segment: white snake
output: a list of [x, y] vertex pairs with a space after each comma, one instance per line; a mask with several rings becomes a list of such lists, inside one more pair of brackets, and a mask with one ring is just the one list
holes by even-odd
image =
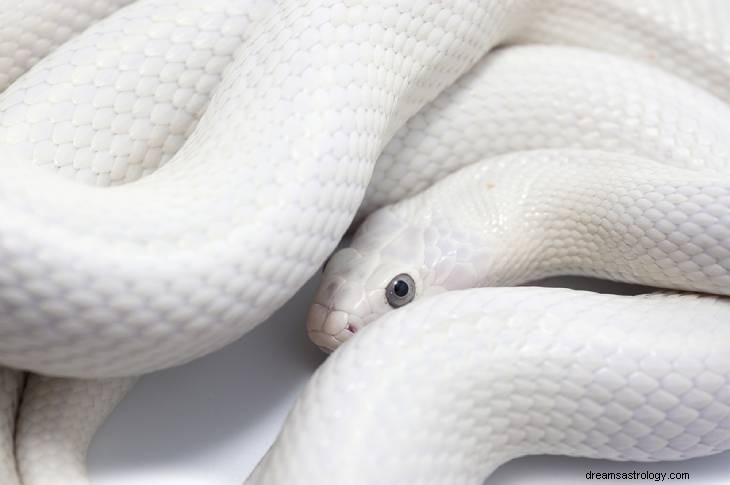
[[[66, 2], [89, 14], [63, 36], [43, 27], [26, 41], [47, 47], [7, 69], [8, 83], [59, 42], [64, 44], [11, 84], [0, 98], [0, 263], [0, 362], [7, 366], [55, 376], [105, 379], [134, 375], [182, 363], [227, 344], [267, 317], [305, 282], [339, 242], [369, 188], [362, 213], [414, 193], [461, 165], [508, 151], [551, 147], [596, 148], [640, 155], [682, 167], [724, 169], [728, 155], [730, 40], [724, 33], [730, 10], [724, 2], [539, 1], [317, 1], [293, 2], [139, 0], [65, 42], [75, 31], [128, 2]], [[357, 483], [369, 450], [381, 481], [474, 481], [502, 461], [520, 453], [553, 452], [631, 459], [682, 458], [726, 449], [729, 364], [725, 356], [724, 299], [687, 297], [623, 299], [544, 290], [512, 289], [448, 295], [423, 301], [380, 321], [331, 360], [314, 379], [276, 445], [251, 480], [266, 483]], [[25, 390], [12, 446], [15, 401], [21, 389], [18, 372], [4, 374], [6, 412], [3, 468], [8, 483], [72, 483], [83, 480], [83, 453], [93, 430], [129, 386], [130, 379], [87, 381], [33, 377]], [[468, 90], [490, 80], [489, 56], [473, 74], [404, 126], [405, 122], [498, 44], [534, 42], [573, 45], [630, 57], [655, 68], [610, 56], [557, 47], [501, 53], [501, 62], [523, 70], [523, 76], [502, 81], [519, 110], [477, 99], [472, 110], [457, 111], [453, 131], [442, 132], [438, 114], [467, 101]], [[417, 391], [419, 367], [399, 364], [413, 358], [427, 375], [440, 361], [424, 357], [429, 349], [444, 357], [459, 357], [453, 366], [442, 366], [444, 383], [470, 382], [469, 366], [492, 369], [477, 386], [486, 392], [446, 403]], [[488, 444], [485, 455], [466, 453], [436, 432], [439, 453], [415, 434], [420, 420], [444, 417], [440, 405], [460, 405], [466, 424]], [[471, 407], [475, 403], [522, 403], [533, 375], [557, 406], [515, 406], [508, 421], [495, 406]], [[688, 281], [667, 286], [723, 293], [723, 274], [679, 266]], [[661, 172], [675, 189], [718, 182], [723, 177], [670, 169]], [[400, 398], [434, 407], [410, 414], [397, 435], [362, 436], [359, 427], [392, 430], [403, 413]], [[680, 362], [675, 369], [657, 363], [633, 380], [628, 364], [641, 364], [650, 345], [661, 362]], [[585, 421], [595, 420], [597, 434], [566, 418], [574, 399], [586, 404]], [[489, 340], [543, 352], [512, 362]], [[551, 343], [567, 353], [556, 357], [564, 375], [543, 364]], [[577, 101], [563, 105], [547, 87], [564, 83]], [[511, 368], [519, 370], [520, 386], [498, 385]], [[597, 154], [597, 159], [639, 165], [639, 159]], [[684, 398], [686, 380], [706, 399]], [[367, 421], [341, 419], [345, 396], [347, 408]], [[658, 389], [671, 395], [654, 404], [649, 395]], [[682, 402], [675, 411], [660, 408], [673, 398]], [[517, 79], [534, 81], [524, 97]], [[565, 377], [577, 383], [568, 390], [557, 385]], [[596, 393], [591, 384], [605, 384], [610, 392]], [[311, 426], [323, 426], [320, 434], [308, 434]], [[556, 310], [546, 315], [540, 309], [548, 304]], [[637, 340], [624, 348], [626, 334]], [[625, 365], [610, 358], [627, 355]]]

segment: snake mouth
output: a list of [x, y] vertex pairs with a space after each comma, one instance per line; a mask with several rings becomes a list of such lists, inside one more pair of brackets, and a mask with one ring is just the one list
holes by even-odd
[[360, 327], [357, 323], [356, 318], [344, 311], [331, 309], [324, 305], [319, 303], [314, 303], [310, 310], [307, 321], [307, 329], [310, 340], [324, 351], [328, 353], [333, 351], [350, 338], [358, 331]]

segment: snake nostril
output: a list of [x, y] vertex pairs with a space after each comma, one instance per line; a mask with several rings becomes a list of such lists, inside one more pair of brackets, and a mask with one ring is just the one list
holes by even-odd
[[354, 334], [359, 330], [354, 325], [350, 324], [348, 324], [346, 328], [349, 331], [353, 334]]

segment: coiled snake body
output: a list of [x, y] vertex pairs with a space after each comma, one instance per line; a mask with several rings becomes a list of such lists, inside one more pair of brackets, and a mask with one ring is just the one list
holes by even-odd
[[[566, 147], [618, 151], [656, 160], [684, 168], [681, 179], [696, 177], [688, 170], [725, 169], [728, 150], [730, 43], [722, 30], [730, 14], [722, 2], [534, 1], [374, 2], [325, 0], [298, 2], [140, 0], [117, 11], [62, 45], [10, 85], [0, 98], [0, 137], [4, 158], [0, 173], [0, 363], [53, 377], [106, 379], [98, 381], [32, 377], [20, 408], [14, 447], [23, 484], [82, 480], [84, 449], [95, 426], [129, 385], [127, 377], [181, 363], [221, 347], [266, 318], [311, 276], [337, 244], [366, 196], [361, 215], [418, 191], [459, 166], [513, 150]], [[493, 314], [472, 301], [483, 293], [459, 293], [406, 308], [367, 331], [323, 369], [321, 377], [376, 350], [378, 337], [394, 343], [384, 353], [412, 340], [413, 359], [429, 348], [429, 325], [418, 338], [393, 323], [425, 311], [455, 322], [477, 321], [476, 330], [515, 342], [500, 326], [540, 338], [530, 325], [539, 325], [559, 348], [569, 348], [560, 364], [577, 374], [544, 374], [545, 392], [561, 404], [542, 441], [519, 440], [492, 406], [478, 436], [491, 439], [490, 466], [518, 453], [551, 451], [617, 458], [680, 458], [725, 449], [728, 363], [721, 351], [725, 300], [705, 296], [687, 307], [677, 298], [650, 298], [618, 304], [610, 298], [520, 289], [487, 293], [512, 304]], [[620, 316], [616, 329], [661, 347], [658, 357], [676, 363], [678, 348], [657, 339], [661, 315], [672, 315], [672, 335], [693, 337], [712, 346], [692, 345], [688, 367], [657, 367], [602, 394], [586, 396], [585, 420], [595, 419], [603, 436], [629, 436], [642, 442], [633, 447], [608, 439], [572, 439], [579, 424], [559, 417], [579, 395], [555, 387], [557, 380], [615, 370], [608, 350], [600, 360], [583, 359], [593, 341], [568, 339], [578, 301], [586, 314]], [[304, 456], [337, 445], [365, 444], [359, 422], [307, 436], [286, 430], [252, 479], [268, 483], [325, 483], [339, 477]], [[426, 442], [409, 433], [392, 444], [420, 454], [405, 467], [387, 466], [405, 456], [384, 446], [372, 459], [384, 464], [380, 481], [471, 481], [489, 469], [449, 458], [460, 449], [447, 447], [444, 455], [407, 446]], [[655, 389], [644, 377], [675, 382], [675, 375], [711, 397], [701, 402], [692, 399], [656, 418], [655, 409], [621, 397]], [[291, 420], [309, 427], [312, 411], [321, 418], [338, 416], [339, 400], [325, 378], [315, 378]], [[696, 273], [679, 265], [687, 281], [670, 286], [726, 294], [725, 256], [717, 252], [718, 270]], [[591, 48], [604, 54], [560, 47], [526, 47], [486, 57], [471, 75], [450, 88], [425, 111], [410, 119], [497, 45], [538, 42]], [[78, 392], [95, 388], [96, 402], [80, 427], [69, 420], [48, 418], [79, 409]], [[486, 96], [466, 99], [485, 82], [515, 90], [504, 97], [523, 110], [509, 109]], [[11, 439], [18, 375], [8, 370], [6, 443]], [[453, 106], [478, 107], [455, 112], [458, 125], [444, 136], [435, 120]], [[101, 17], [128, 2], [82, 2], [73, 2]], [[547, 87], [562, 84], [583, 89], [565, 91], [577, 101], [562, 104]], [[666, 416], [697, 439], [670, 440]], [[339, 483], [352, 483], [358, 469], [355, 457], [343, 464]], [[534, 83], [509, 82], [510, 62], [534, 78]], [[4, 461], [9, 483], [16, 479], [11, 445]], [[506, 399], [527, 389], [501, 389], [490, 373], [488, 382]], [[449, 462], [448, 473], [443, 479], [424, 465]], [[549, 304], [557, 309], [543, 329], [540, 307]], [[617, 404], [631, 417], [602, 420]], [[660, 308], [655, 321], [636, 323], [653, 308]], [[623, 431], [655, 426], [642, 436]], [[592, 390], [590, 375], [575, 387]], [[396, 386], [401, 397], [410, 389], [403, 380]], [[365, 396], [395, 389], [375, 386]], [[516, 302], [531, 311], [510, 313]], [[448, 338], [442, 350], [448, 356], [453, 349]], [[641, 257], [631, 268], [641, 276]], [[700, 377], [686, 374], [702, 364]], [[517, 406], [514, 423], [525, 419]], [[562, 333], [551, 331], [564, 318]], [[650, 450], [681, 450], [676, 455]], [[729, 223], [719, 215], [718, 228]]]

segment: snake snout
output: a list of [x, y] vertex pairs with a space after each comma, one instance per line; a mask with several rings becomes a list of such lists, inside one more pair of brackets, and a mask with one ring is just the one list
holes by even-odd
[[314, 303], [310, 310], [307, 322], [307, 328], [310, 339], [321, 348], [326, 351], [333, 351], [359, 330], [359, 326], [347, 312], [337, 310], [333, 310], [319, 303]]

